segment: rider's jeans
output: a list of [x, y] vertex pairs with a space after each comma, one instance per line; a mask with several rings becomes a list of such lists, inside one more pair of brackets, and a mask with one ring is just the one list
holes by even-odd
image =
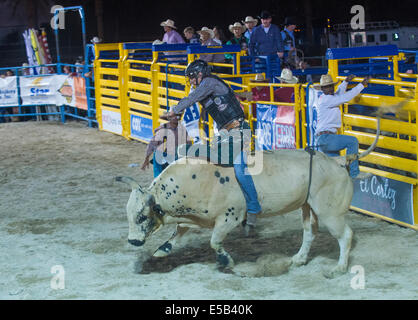
[[[323, 134], [316, 139], [316, 143], [321, 151], [327, 155], [332, 157], [339, 156], [339, 150], [347, 149], [346, 154], [358, 154], [359, 143], [356, 137], [346, 135], [330, 134]], [[355, 178], [359, 173], [359, 161], [355, 160], [349, 165], [350, 171], [350, 177]]]
[[244, 151], [240, 151], [242, 152], [234, 159], [234, 165], [233, 165], [235, 173], [236, 178], [239, 184], [244, 195], [247, 207], [247, 212], [251, 213], [256, 214], [261, 212], [261, 207], [258, 201], [258, 197], [252, 177], [248, 171], [247, 162], [246, 156]]

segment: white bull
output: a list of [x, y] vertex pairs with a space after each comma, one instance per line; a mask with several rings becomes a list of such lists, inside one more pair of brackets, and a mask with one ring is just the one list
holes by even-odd
[[[131, 244], [139, 246], [144, 244], [146, 239], [164, 224], [177, 223], [177, 229], [174, 235], [156, 251], [155, 256], [164, 256], [170, 253], [173, 245], [189, 228], [213, 228], [211, 247], [216, 251], [218, 267], [233, 268], [233, 260], [223, 247], [222, 243], [228, 233], [244, 220], [246, 211], [246, 203], [242, 192], [235, 178], [233, 169], [220, 167], [210, 164], [185, 165], [186, 159], [182, 158], [168, 167], [156, 178], [148, 189], [144, 190], [132, 179], [121, 176], [117, 180], [132, 184], [132, 191], [127, 206], [129, 229], [128, 239]], [[307, 203], [305, 203], [308, 192], [309, 168], [309, 154], [302, 150], [281, 150], [264, 156], [262, 173], [253, 177], [263, 211], [259, 218], [290, 212], [302, 207], [304, 232], [302, 245], [299, 251], [292, 259], [293, 263], [300, 265], [306, 263], [308, 255], [317, 227], [317, 216], [338, 241], [340, 246], [340, 256], [335, 272], [346, 272], [351, 242], [353, 233], [343, 218], [349, 208], [353, 192], [353, 184], [346, 170], [335, 161], [319, 152], [314, 156], [312, 170], [312, 181]]]
[[[246, 211], [246, 203], [240, 187], [235, 178], [233, 168], [220, 167], [209, 163], [187, 164], [188, 159], [182, 158], [168, 166], [152, 183], [148, 189], [143, 189], [131, 178], [117, 176], [116, 180], [131, 184], [132, 190], [127, 206], [127, 213], [129, 225], [128, 242], [141, 247], [148, 237], [165, 224], [177, 223], [177, 228], [172, 237], [157, 249], [153, 256], [162, 257], [167, 256], [178, 239], [191, 228], [213, 228], [210, 245], [216, 251], [218, 268], [233, 268], [233, 260], [223, 247], [222, 243], [228, 233], [245, 219]], [[318, 226], [318, 217], [338, 241], [340, 252], [337, 266], [327, 273], [330, 277], [346, 272], [353, 233], [345, 221], [345, 215], [349, 209], [353, 193], [353, 184], [346, 169], [333, 159], [318, 151], [313, 157], [309, 195], [308, 190], [310, 171], [310, 154], [303, 150], [280, 150], [263, 155], [263, 169], [260, 174], [253, 176], [260, 203], [263, 210], [259, 218], [287, 213], [302, 207], [303, 233], [303, 242], [297, 254], [291, 258], [294, 265], [301, 265], [307, 262], [308, 254]], [[359, 155], [360, 159], [370, 153], [376, 146], [380, 132], [380, 115], [378, 115], [376, 139], [371, 147]], [[339, 157], [344, 162], [353, 156]]]

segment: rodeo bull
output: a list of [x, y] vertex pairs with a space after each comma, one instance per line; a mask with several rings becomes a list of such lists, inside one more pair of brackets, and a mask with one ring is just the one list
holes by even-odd
[[[155, 258], [168, 256], [176, 242], [191, 228], [213, 228], [210, 244], [215, 251], [217, 259], [217, 265], [220, 269], [233, 268], [234, 262], [230, 255], [221, 244], [229, 232], [242, 223], [246, 216], [245, 199], [235, 178], [232, 168], [221, 167], [202, 161], [193, 165], [187, 164], [188, 158], [182, 158], [169, 165], [145, 190], [130, 177], [117, 177], [116, 180], [127, 183], [133, 188], [127, 204], [127, 214], [129, 226], [128, 242], [136, 246], [142, 246], [148, 237], [166, 224], [177, 224], [176, 230], [169, 240], [159, 247], [154, 254]], [[380, 114], [377, 114], [377, 132], [375, 141], [368, 149], [359, 155], [331, 158], [320, 152], [307, 152], [303, 150], [280, 150], [262, 155], [263, 169], [260, 174], [253, 176], [263, 210], [259, 218], [287, 213], [302, 208], [303, 240], [300, 249], [292, 258], [293, 265], [302, 265], [306, 263], [312, 242], [318, 227], [318, 218], [326, 226], [331, 234], [338, 240], [340, 251], [338, 263], [333, 269], [327, 272], [327, 276], [332, 277], [346, 272], [353, 233], [345, 221], [345, 215], [349, 209], [353, 193], [353, 182], [343, 164], [366, 156], [375, 148], [380, 132]]]

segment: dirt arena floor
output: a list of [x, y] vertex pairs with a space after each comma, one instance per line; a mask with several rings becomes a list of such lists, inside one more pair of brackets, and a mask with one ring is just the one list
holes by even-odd
[[[152, 169], [145, 172], [130, 164], [142, 164], [146, 145], [88, 127], [81, 123], [27, 122], [0, 124], [0, 299], [274, 299], [418, 299], [418, 232], [351, 212], [346, 217], [355, 234], [349, 269], [346, 274], [334, 279], [326, 279], [321, 271], [334, 267], [339, 255], [338, 243], [320, 223], [319, 234], [313, 244], [308, 264], [301, 267], [288, 266], [290, 259], [299, 249], [302, 239], [301, 217], [298, 211], [283, 216], [259, 219], [259, 237], [252, 239], [245, 238], [240, 226], [226, 238], [225, 247], [236, 261], [235, 273], [221, 273], [215, 267], [215, 255], [209, 244], [211, 230], [201, 230], [188, 233], [174, 249], [172, 255], [163, 259], [149, 258], [151, 253], [169, 237], [174, 230], [174, 226], [167, 226], [152, 236], [142, 249], [127, 243], [128, 226], [125, 208], [130, 192], [130, 187], [114, 181], [114, 177], [122, 175], [134, 177], [142, 186], [148, 186], [152, 180]], [[360, 275], [364, 275], [363, 286]]]

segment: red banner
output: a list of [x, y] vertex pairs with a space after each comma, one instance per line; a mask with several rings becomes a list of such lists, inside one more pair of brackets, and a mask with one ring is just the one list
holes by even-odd
[[88, 109], [86, 93], [86, 86], [85, 79], [82, 77], [75, 77], [73, 78], [74, 82], [75, 98], [76, 102], [75, 103], [76, 107], [80, 109], [86, 110]]

